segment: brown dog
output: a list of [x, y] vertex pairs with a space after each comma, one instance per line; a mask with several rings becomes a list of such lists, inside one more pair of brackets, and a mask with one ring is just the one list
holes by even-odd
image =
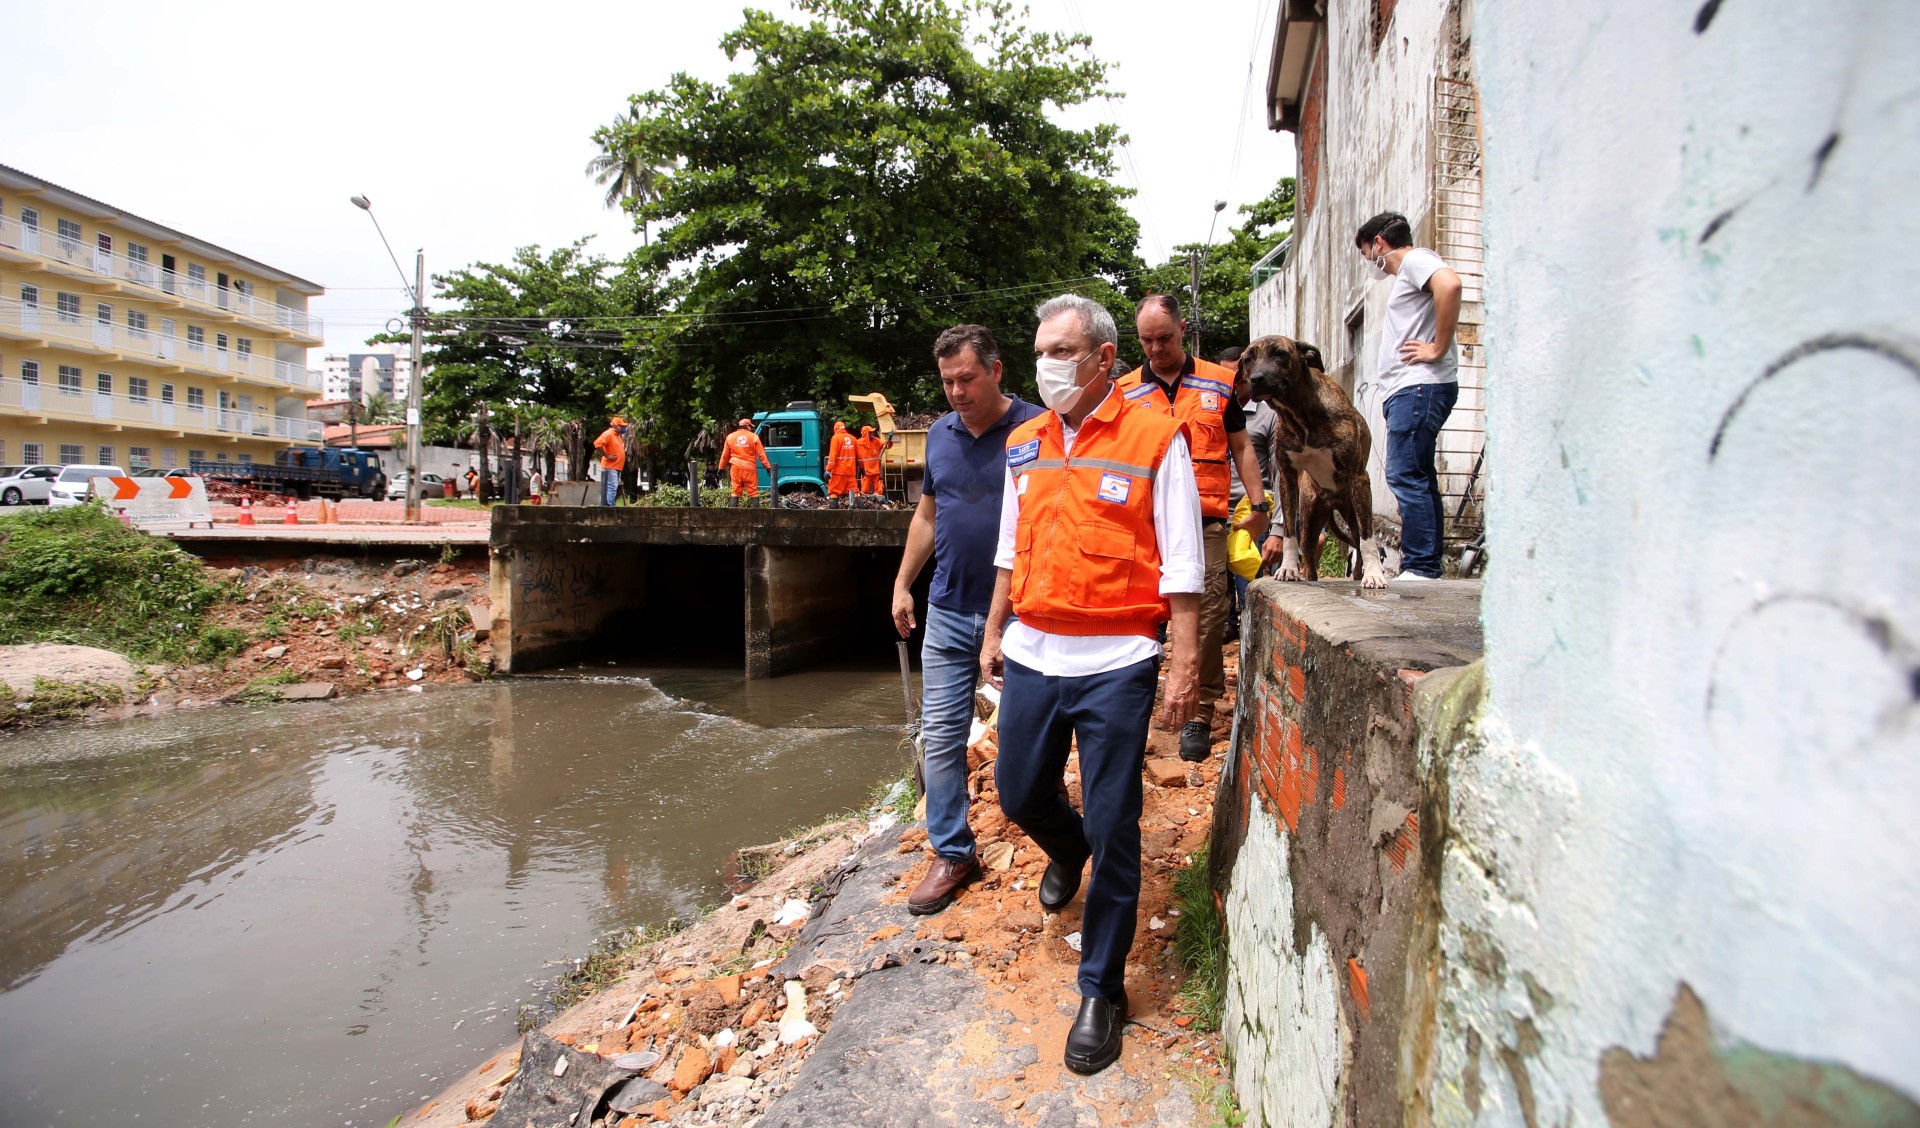
[[1371, 490], [1367, 469], [1371, 440], [1368, 425], [1339, 385], [1324, 374], [1317, 347], [1282, 336], [1269, 336], [1253, 341], [1242, 353], [1237, 370], [1248, 377], [1252, 397], [1267, 403], [1276, 411], [1274, 463], [1281, 506], [1274, 518], [1283, 535], [1283, 556], [1277, 575], [1282, 580], [1316, 580], [1320, 534], [1327, 530], [1358, 551], [1358, 578], [1366, 589], [1386, 586], [1384, 549], [1373, 536]]

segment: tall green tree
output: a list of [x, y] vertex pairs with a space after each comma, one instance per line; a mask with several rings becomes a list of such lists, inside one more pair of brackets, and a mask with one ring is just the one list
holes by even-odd
[[977, 0], [798, 0], [802, 23], [752, 10], [720, 46], [750, 66], [717, 84], [679, 73], [663, 89], [636, 95], [631, 117], [607, 132], [603, 144], [633, 164], [660, 169], [653, 197], [632, 207], [637, 222], [661, 224], [660, 237], [635, 257], [670, 283], [677, 317], [634, 333], [642, 367], [628, 378], [631, 398], [662, 431], [662, 447], [677, 447], [701, 427], [800, 397], [844, 407], [847, 393], [879, 390], [923, 410], [941, 404], [930, 344], [941, 329], [963, 320], [985, 323], [1005, 335], [1015, 386], [1031, 387], [1023, 348], [1035, 301], [1070, 287], [1124, 306], [1121, 289], [1137, 267], [1137, 224], [1122, 206], [1124, 191], [1110, 182], [1117, 132], [1111, 125], [1071, 130], [1055, 120], [1057, 110], [1112, 96], [1087, 37], [1030, 31], [1016, 21], [1008, 4]]
[[1199, 309], [1203, 330], [1203, 351], [1209, 358], [1226, 347], [1247, 344], [1249, 327], [1248, 298], [1257, 281], [1250, 274], [1252, 265], [1276, 247], [1292, 228], [1295, 204], [1295, 179], [1284, 177], [1262, 201], [1238, 209], [1245, 221], [1229, 230], [1225, 240], [1210, 247], [1198, 243], [1178, 246], [1170, 259], [1146, 272], [1141, 280], [1148, 291], [1173, 294], [1179, 299], [1183, 312], [1192, 317], [1190, 294], [1191, 280], [1190, 252], [1204, 255]]
[[[604, 204], [608, 209], [621, 208], [631, 209], [656, 198], [658, 169], [642, 161], [638, 152], [621, 144], [618, 139], [637, 121], [637, 111], [630, 108], [625, 114], [616, 117], [613, 123], [596, 131], [593, 140], [603, 148], [601, 152], [589, 161], [585, 172], [598, 184], [606, 188]], [[642, 220], [643, 242], [650, 242], [647, 223]]]

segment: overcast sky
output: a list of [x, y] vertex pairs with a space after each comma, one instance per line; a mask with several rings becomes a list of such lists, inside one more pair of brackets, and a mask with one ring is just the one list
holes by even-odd
[[[597, 251], [618, 258], [639, 241], [625, 215], [602, 208], [602, 191], [584, 175], [594, 128], [623, 111], [629, 94], [661, 87], [675, 70], [717, 80], [736, 68], [718, 49], [719, 37], [739, 24], [742, 6], [728, 3], [527, 3], [336, 0], [325, 5], [97, 0], [82, 11], [48, 3], [12, 5], [0, 161], [321, 284], [330, 292], [313, 307], [327, 322], [328, 351], [353, 350], [407, 303], [367, 216], [347, 202], [356, 193], [368, 195], [411, 278], [413, 248], [425, 247], [429, 272], [506, 258], [520, 245], [554, 246], [591, 233]], [[1214, 199], [1230, 201], [1221, 226], [1293, 169], [1291, 137], [1265, 128], [1264, 91], [1274, 0], [1103, 0], [1033, 0], [1028, 23], [1036, 28], [1088, 31], [1125, 99], [1078, 112], [1112, 120], [1132, 138], [1118, 181], [1140, 191], [1129, 205], [1142, 224], [1142, 257], [1162, 262], [1173, 244], [1206, 239]]]

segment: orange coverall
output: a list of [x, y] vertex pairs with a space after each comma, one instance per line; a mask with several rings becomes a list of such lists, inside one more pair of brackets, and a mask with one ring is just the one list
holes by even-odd
[[725, 450], [731, 485], [731, 497], [757, 498], [759, 494], [757, 481], [758, 467], [771, 468], [763, 443], [750, 428], [739, 428], [726, 439]]
[[835, 422], [826, 462], [828, 474], [828, 495], [830, 500], [844, 498], [855, 489], [858, 458], [855, 438], [845, 430], [845, 423]]
[[879, 495], [883, 492], [881, 461], [886, 442], [874, 434], [874, 427], [864, 425], [856, 444], [861, 478], [859, 492], [871, 495]]

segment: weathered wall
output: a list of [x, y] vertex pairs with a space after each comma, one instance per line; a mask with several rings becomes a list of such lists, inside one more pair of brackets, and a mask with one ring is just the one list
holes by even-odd
[[1912, 187], [1920, 181], [1920, 6], [1905, 0], [1848, 0], [1811, 6], [1741, 0], [1570, 5], [1480, 0], [1474, 47], [1487, 124], [1491, 487], [1485, 707], [1478, 744], [1450, 766], [1451, 833], [1444, 852], [1436, 1116], [1443, 1124], [1920, 1123], [1920, 1083], [1920, 820], [1920, 528], [1912, 492], [1920, 477], [1920, 286], [1904, 260], [1920, 233]]
[[859, 589], [849, 579], [850, 553], [842, 549], [756, 545], [747, 548], [746, 676], [771, 677], [802, 668], [834, 648], [842, 627], [857, 622]]
[[503, 673], [523, 673], [564, 663], [584, 653], [603, 624], [619, 613], [640, 609], [646, 602], [647, 546], [636, 544], [555, 543], [492, 547], [489, 586], [493, 617], [491, 640], [496, 667]]
[[1438, 857], [1430, 847], [1444, 821], [1444, 789], [1434, 786], [1434, 759], [1421, 757], [1414, 691], [1435, 669], [1460, 666], [1478, 657], [1478, 584], [1446, 581], [1360, 598], [1349, 584], [1282, 584], [1268, 580], [1253, 585], [1240, 666], [1241, 729], [1215, 805], [1214, 876], [1223, 889], [1231, 962], [1224, 1023], [1237, 1097], [1253, 1125], [1393, 1124], [1425, 1089], [1403, 1065], [1404, 1047], [1428, 1034], [1431, 991], [1419, 990], [1433, 964]]

